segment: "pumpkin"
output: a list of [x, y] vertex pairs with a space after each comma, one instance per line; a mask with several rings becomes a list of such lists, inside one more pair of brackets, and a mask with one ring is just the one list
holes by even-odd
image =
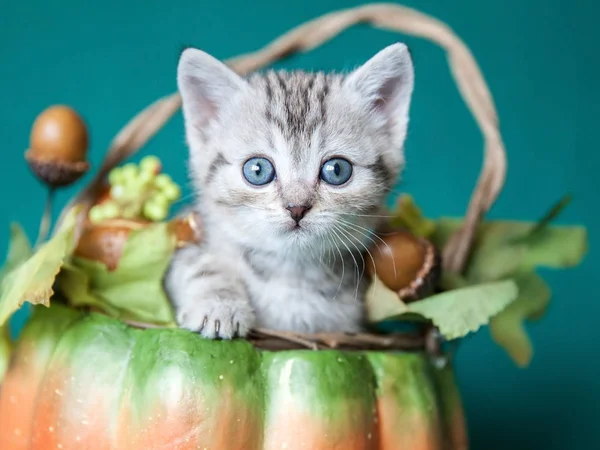
[[0, 441], [3, 449], [170, 449], [344, 449], [467, 449], [465, 426], [460, 400], [451, 367], [436, 369], [425, 352], [340, 351], [336, 350], [262, 350], [243, 340], [230, 342], [205, 340], [192, 333], [179, 329], [137, 329], [101, 314], [78, 311], [56, 303], [49, 308], [37, 306], [17, 343], [0, 391]]

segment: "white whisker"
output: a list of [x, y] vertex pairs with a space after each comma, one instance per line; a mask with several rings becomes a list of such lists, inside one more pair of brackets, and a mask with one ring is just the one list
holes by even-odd
[[394, 215], [383, 215], [363, 214], [351, 213], [345, 212], [347, 213], [343, 213], [344, 215], [358, 217], [377, 218], [392, 218], [396, 216]]
[[353, 260], [355, 265], [357, 277], [357, 281], [355, 293], [355, 301], [356, 301], [358, 297], [359, 279], [358, 280], [359, 274], [359, 267], [357, 261], [352, 252], [348, 246], [344, 241], [338, 234], [334, 228], [330, 230], [337, 236], [340, 241], [346, 248]]
[[[348, 243], [352, 245], [356, 250], [362, 261], [362, 270], [359, 279], [359, 285], [363, 277], [366, 267], [365, 261], [361, 251], [352, 241], [348, 240]], [[355, 239], [356, 240], [361, 243], [361, 244], [364, 248], [364, 244], [358, 239], [346, 230], [337, 225], [334, 225], [335, 228], [346, 237]]]
[[340, 218], [339, 217], [338, 221], [346, 226], [348, 226], [358, 233], [360, 234], [367, 239], [376, 246], [376, 242], [369, 234], [374, 236], [377, 237], [376, 233], [375, 233], [368, 229], [352, 223]]
[[[365, 245], [362, 241], [351, 234], [351, 236], [355, 238], [360, 245], [364, 248], [366, 252], [369, 256], [372, 262], [375, 277], [377, 277], [377, 269], [374, 258], [367, 245]], [[362, 235], [365, 237], [370, 240], [374, 243], [375, 242], [366, 235]], [[343, 225], [348, 226], [348, 224], [340, 224]]]
[[[340, 218], [340, 222], [353, 227], [356, 227], [365, 231], [370, 234], [377, 239], [383, 244], [385, 245], [388, 250], [392, 255], [394, 254], [388, 244], [379, 236], [374, 232], [368, 229], [356, 224], [351, 223]], [[396, 259], [392, 258], [392, 262], [394, 274], [395, 279], [397, 277], [397, 273], [396, 269], [395, 260]], [[367, 238], [369, 236], [363, 235]], [[379, 249], [379, 250], [381, 254], [381, 249]], [[374, 242], [373, 239], [372, 242]]]
[[341, 288], [345, 275], [345, 268], [344, 259], [341, 251], [335, 240], [329, 235], [327, 236], [333, 244], [337, 250], [340, 257], [341, 262], [342, 266], [342, 274], [340, 280], [340, 282], [336, 291], [336, 293], [333, 298], [333, 300], [335, 300]]

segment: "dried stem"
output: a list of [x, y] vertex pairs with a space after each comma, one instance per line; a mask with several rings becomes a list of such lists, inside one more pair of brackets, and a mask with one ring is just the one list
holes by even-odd
[[[258, 348], [275, 351], [281, 350], [302, 349], [318, 350], [327, 349], [352, 350], [387, 350], [410, 351], [431, 351], [433, 342], [431, 332], [397, 333], [386, 335], [378, 335], [366, 333], [318, 333], [314, 334], [279, 331], [261, 328], [251, 330], [246, 340]], [[127, 320], [122, 321], [135, 328], [145, 329], [156, 328], [165, 328], [159, 325]], [[106, 314], [102, 310], [95, 308], [89, 309], [101, 314]]]
[[413, 351], [426, 349], [425, 336], [417, 333], [398, 333], [387, 335], [379, 335], [364, 333], [349, 334], [345, 333], [318, 333], [314, 334], [286, 332], [262, 329], [253, 329], [250, 334], [248, 340], [253, 343], [256, 347], [269, 350], [279, 350], [297, 348], [306, 348], [315, 350], [322, 349], [365, 350], [394, 350]]
[[52, 217], [52, 209], [55, 191], [55, 189], [49, 186], [47, 194], [44, 210], [41, 219], [37, 239], [35, 244], [35, 248], [39, 247], [47, 238], [51, 227]]
[[[477, 122], [484, 137], [484, 163], [468, 207], [464, 224], [449, 240], [443, 252], [445, 269], [457, 273], [462, 271], [467, 260], [473, 241], [477, 225], [496, 199], [504, 183], [506, 171], [506, 158], [493, 99], [474, 57], [460, 38], [443, 22], [410, 8], [394, 4], [368, 4], [363, 6], [337, 11], [312, 20], [289, 31], [261, 50], [231, 59], [227, 63], [240, 74], [247, 74], [297, 52], [306, 52], [320, 46], [351, 26], [360, 23], [367, 23], [377, 28], [400, 32], [430, 40], [445, 49], [450, 70], [462, 96]], [[181, 99], [176, 93], [159, 100], [142, 111], [129, 122], [114, 139], [102, 168], [94, 179], [67, 207], [80, 202], [86, 205], [93, 203], [102, 179], [109, 170], [126, 158], [132, 155], [154, 135], [180, 107]], [[64, 217], [65, 209], [59, 221]]]
[[319, 350], [319, 345], [314, 340], [306, 339], [295, 333], [287, 332], [282, 332], [265, 329], [256, 329], [250, 334], [254, 339], [250, 340], [254, 342], [272, 342], [277, 340], [289, 343], [297, 344], [304, 348], [308, 348], [314, 350]]

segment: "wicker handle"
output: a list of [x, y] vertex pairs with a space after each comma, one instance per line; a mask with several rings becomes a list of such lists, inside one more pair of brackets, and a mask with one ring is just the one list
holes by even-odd
[[[478, 223], [496, 199], [504, 183], [506, 172], [506, 156], [499, 128], [497, 114], [490, 91], [471, 52], [446, 24], [410, 8], [394, 4], [369, 4], [362, 6], [330, 13], [303, 24], [289, 31], [261, 50], [236, 57], [226, 62], [242, 76], [298, 52], [306, 52], [323, 44], [351, 26], [360, 23], [367, 23], [377, 28], [401, 32], [430, 40], [445, 49], [450, 69], [462, 96], [481, 129], [484, 139], [484, 164], [470, 201], [463, 226], [451, 238], [444, 249], [444, 265], [446, 270], [461, 272], [468, 257]], [[180, 95], [176, 93], [156, 101], [138, 114], [119, 132], [112, 142], [102, 166], [95, 177], [63, 211], [63, 215], [75, 203], [91, 204], [98, 194], [98, 190], [106, 175], [112, 168], [139, 150], [175, 113], [181, 105]]]

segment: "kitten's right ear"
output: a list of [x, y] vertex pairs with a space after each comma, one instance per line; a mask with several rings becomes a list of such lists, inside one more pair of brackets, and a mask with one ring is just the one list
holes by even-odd
[[219, 60], [200, 50], [192, 48], [187, 48], [182, 53], [178, 64], [177, 75], [178, 88], [182, 98], [182, 106], [187, 128], [191, 126], [196, 130], [202, 131], [213, 120], [217, 118], [220, 111], [230, 100], [236, 92], [242, 89], [246, 84], [245, 80]]
[[406, 45], [399, 43], [389, 46], [379, 52], [364, 64], [349, 75], [345, 81], [345, 85], [360, 94], [372, 110], [382, 115], [388, 124], [396, 144], [401, 145], [405, 139], [410, 103], [414, 85], [414, 69], [410, 53]]

